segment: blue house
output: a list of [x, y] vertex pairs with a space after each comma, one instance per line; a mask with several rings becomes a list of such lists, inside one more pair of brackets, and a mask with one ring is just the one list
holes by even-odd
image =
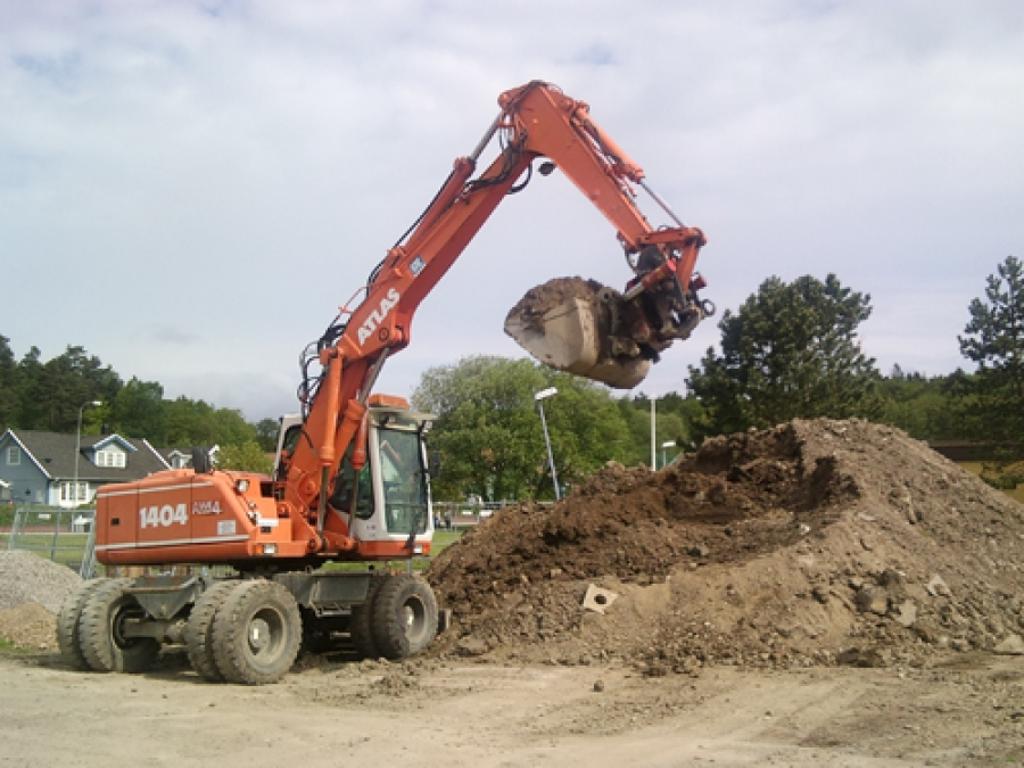
[[98, 487], [107, 483], [137, 480], [154, 472], [171, 468], [171, 463], [145, 439], [123, 437], [116, 434], [100, 436], [82, 436], [77, 465], [77, 487], [75, 483], [76, 471], [76, 435], [30, 430], [8, 429], [0, 438], [0, 481], [7, 485], [2, 494], [16, 504], [39, 504], [69, 507], [90, 503]]

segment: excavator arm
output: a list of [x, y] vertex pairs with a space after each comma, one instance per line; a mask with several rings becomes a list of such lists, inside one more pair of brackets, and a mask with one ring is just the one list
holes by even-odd
[[[557, 367], [619, 386], [632, 386], [644, 377], [651, 360], [675, 339], [684, 338], [711, 309], [695, 295], [704, 282], [693, 274], [698, 252], [706, 241], [700, 229], [684, 226], [646, 185], [643, 170], [591, 119], [587, 104], [571, 99], [551, 84], [535, 81], [500, 95], [500, 113], [471, 154], [456, 160], [452, 172], [416, 223], [371, 273], [356, 306], [346, 306], [310, 352], [300, 393], [305, 414], [303, 433], [279, 476], [279, 490], [294, 519], [317, 530], [311, 540], [321, 551], [350, 550], [357, 546], [339, 515], [327, 515], [327, 498], [341, 458], [356, 440], [351, 456], [358, 469], [364, 459], [368, 395], [386, 358], [410, 343], [413, 314], [421, 301], [441, 279], [506, 195], [526, 185], [535, 161], [543, 159], [538, 171], [545, 175], [558, 167], [613, 225], [635, 276], [622, 292], [585, 286], [570, 297], [526, 296], [506, 321], [506, 331], [537, 357]], [[635, 203], [634, 184], [647, 190], [675, 222], [675, 228], [653, 228]], [[475, 178], [479, 157], [497, 135], [502, 148], [497, 157]], [[320, 370], [317, 376], [309, 375], [310, 362]]]

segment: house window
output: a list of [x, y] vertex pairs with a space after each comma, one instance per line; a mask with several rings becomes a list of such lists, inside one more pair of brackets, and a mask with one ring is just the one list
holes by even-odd
[[100, 450], [95, 455], [95, 462], [97, 466], [103, 467], [124, 468], [126, 465], [126, 455], [122, 452], [110, 450]]
[[60, 498], [61, 502], [81, 503], [89, 501], [89, 485], [87, 481], [78, 481], [76, 490], [74, 482], [66, 481], [61, 483], [60, 490]]
[[21, 462], [21, 449], [17, 446], [9, 446], [7, 449], [7, 464], [10, 466], [18, 466]]

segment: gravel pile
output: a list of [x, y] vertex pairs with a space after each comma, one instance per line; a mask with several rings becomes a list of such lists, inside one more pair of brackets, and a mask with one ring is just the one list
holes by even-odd
[[0, 610], [0, 637], [22, 648], [49, 651], [57, 651], [56, 628], [56, 617], [49, 611], [34, 601], [12, 608]]
[[73, 571], [67, 567], [42, 558], [29, 552], [15, 550], [11, 551], [0, 551], [0, 610], [15, 608], [29, 602], [38, 603], [53, 614], [57, 614], [65, 598], [81, 584], [81, 578]]

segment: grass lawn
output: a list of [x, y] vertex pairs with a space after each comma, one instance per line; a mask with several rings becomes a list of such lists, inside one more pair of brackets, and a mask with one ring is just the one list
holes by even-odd
[[[957, 462], [959, 466], [976, 475], [980, 475], [984, 467], [983, 462]], [[1021, 503], [1024, 503], [1024, 483], [1011, 490], [1003, 491], [1012, 498]]]
[[[55, 555], [55, 561], [62, 564], [69, 565], [77, 569], [81, 563], [87, 541], [88, 534], [69, 533], [61, 532], [58, 537]], [[31, 551], [40, 556], [49, 559], [53, 540], [53, 533], [19, 533], [17, 537], [16, 548]], [[0, 532], [0, 550], [7, 550], [9, 534]]]

